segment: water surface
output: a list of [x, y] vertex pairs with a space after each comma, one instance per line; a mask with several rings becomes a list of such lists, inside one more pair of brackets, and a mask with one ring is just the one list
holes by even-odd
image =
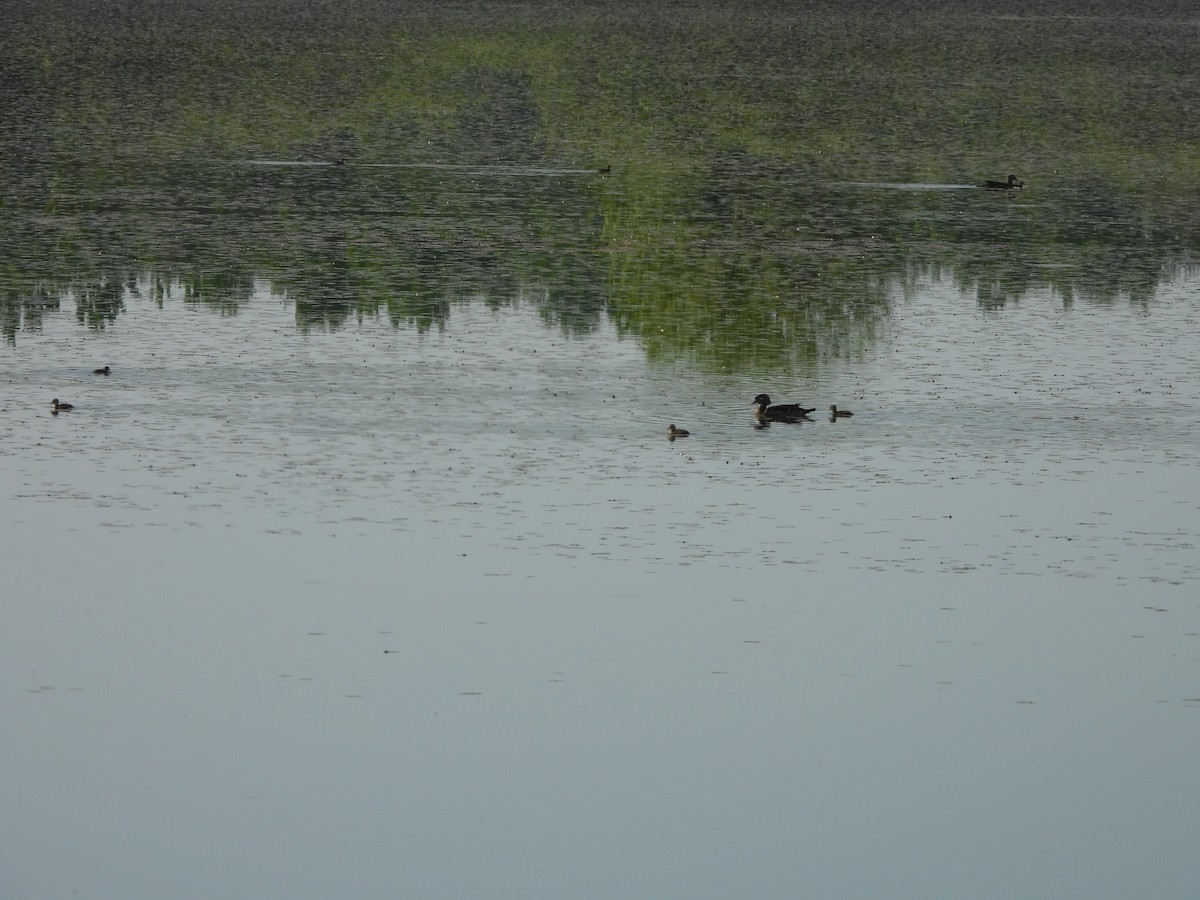
[[[1199, 91], [1186, 8], [1135, 19], [1099, 3], [1054, 20], [971, 11], [893, 17], [875, 9], [737, 12], [708, 3], [662, 17], [616, 5], [323, 10], [251, 2], [207, 19], [185, 10], [90, 21], [21, 8], [3, 45], [4, 268], [0, 269], [0, 495], [6, 625], [0, 638], [5, 734], [0, 891], [5, 897], [779, 897], [1191, 897], [1200, 784], [1193, 773], [1199, 701], [1200, 307], [1193, 130], [1176, 111]], [[761, 392], [819, 409], [807, 423], [756, 428], [750, 399]], [[993, 194], [973, 186], [1016, 169], [1027, 189]], [[856, 414], [834, 422], [821, 412], [832, 402]]]

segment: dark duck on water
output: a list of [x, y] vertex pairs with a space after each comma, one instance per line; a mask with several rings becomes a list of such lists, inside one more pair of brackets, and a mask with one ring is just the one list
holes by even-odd
[[1001, 181], [987, 180], [980, 186], [991, 191], [997, 191], [1018, 189], [1023, 189], [1024, 185], [1022, 181], [1018, 180], [1015, 175], [1009, 174], [1007, 181]]
[[809, 413], [814, 412], [816, 408], [805, 408], [797, 404], [784, 404], [772, 406], [769, 394], [759, 394], [754, 399], [754, 405], [756, 409], [756, 416], [761, 420], [785, 422], [798, 422], [806, 419]]

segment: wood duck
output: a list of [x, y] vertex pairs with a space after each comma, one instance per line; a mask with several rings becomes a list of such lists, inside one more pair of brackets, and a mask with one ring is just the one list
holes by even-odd
[[1009, 174], [1007, 181], [1001, 181], [987, 180], [981, 186], [988, 190], [996, 191], [1001, 190], [1011, 190], [1015, 188], [1023, 189], [1024, 185], [1023, 182], [1018, 180], [1015, 175]]
[[849, 417], [853, 416], [853, 412], [846, 410], [838, 410], [836, 405], [830, 405], [829, 410], [832, 418], [845, 417]]
[[677, 428], [673, 423], [668, 427], [667, 432], [669, 439], [673, 441], [676, 437], [686, 437], [690, 435], [690, 432], [686, 430]]
[[52, 400], [52, 412], [67, 411], [74, 409], [74, 405], [67, 403], [62, 403], [56, 398]]
[[105, 367], [99, 368], [93, 370], [93, 374], [106, 376], [110, 374], [110, 368], [107, 364]]
[[761, 419], [784, 422], [797, 422], [806, 419], [809, 413], [814, 412], [816, 408], [805, 408], [797, 404], [784, 404], [771, 406], [770, 397], [766, 394], [759, 394], [754, 399], [754, 405], [756, 409], [756, 416]]

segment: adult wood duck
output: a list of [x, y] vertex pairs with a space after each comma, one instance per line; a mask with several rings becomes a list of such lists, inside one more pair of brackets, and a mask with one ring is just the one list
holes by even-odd
[[772, 406], [769, 395], [765, 394], [758, 394], [754, 399], [754, 405], [756, 409], [756, 416], [761, 419], [784, 422], [798, 422], [806, 419], [809, 413], [814, 412], [816, 408], [805, 408], [797, 404], [784, 404]]
[[105, 367], [99, 368], [93, 370], [93, 374], [106, 376], [110, 374], [110, 368], [107, 364]]
[[832, 418], [845, 417], [849, 417], [853, 416], [853, 412], [846, 410], [840, 410], [834, 405], [830, 405], [829, 410]]
[[673, 440], [678, 437], [686, 437], [690, 435], [690, 432], [684, 429], [679, 429], [673, 423], [668, 427], [667, 432], [669, 439]]
[[62, 411], [69, 411], [75, 408], [71, 403], [62, 403], [56, 398], [52, 400], [52, 412], [56, 413]]
[[1023, 182], [1018, 180], [1015, 175], [1009, 174], [1007, 181], [1001, 181], [987, 180], [981, 186], [988, 190], [996, 191], [1003, 190], [1011, 190], [1015, 188], [1023, 189], [1024, 185]]

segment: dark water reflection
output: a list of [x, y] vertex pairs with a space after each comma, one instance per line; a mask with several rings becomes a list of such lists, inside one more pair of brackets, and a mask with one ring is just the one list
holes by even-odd
[[1084, 186], [1062, 186], [998, 196], [963, 187], [812, 184], [748, 160], [741, 174], [700, 177], [655, 216], [628, 222], [628, 210], [642, 201], [627, 195], [617, 176], [584, 170], [509, 167], [293, 166], [264, 161], [209, 162], [160, 173], [164, 183], [138, 182], [136, 201], [57, 203], [53, 213], [9, 220], [10, 244], [21, 266], [7, 280], [3, 329], [11, 343], [20, 328], [34, 326], [38, 311], [70, 293], [82, 325], [101, 329], [121, 313], [121, 297], [130, 285], [182, 283], [187, 301], [233, 314], [263, 279], [294, 303], [298, 328], [334, 328], [365, 314], [429, 329], [443, 323], [452, 302], [469, 298], [500, 307], [519, 299], [538, 303], [547, 321], [575, 333], [588, 333], [609, 315], [654, 357], [689, 357], [705, 368], [802, 365], [857, 350], [873, 341], [890, 310], [889, 296], [921, 272], [936, 271], [977, 293], [981, 305], [1003, 305], [1047, 286], [1069, 302], [1110, 303], [1121, 297], [1148, 304], [1161, 280], [1175, 276], [1192, 259], [1189, 248], [1138, 223], [1139, 214]]
[[[6, 213], [0, 236], [10, 255], [0, 286], [0, 325], [9, 341], [64, 295], [76, 296], [81, 324], [98, 330], [120, 315], [122, 290], [134, 283], [184, 284], [187, 301], [232, 314], [261, 280], [294, 303], [298, 328], [335, 328], [364, 315], [432, 329], [465, 297], [496, 305], [536, 298], [547, 323], [585, 334], [609, 316], [655, 358], [684, 358], [715, 372], [751, 365], [801, 370], [824, 358], [854, 354], [877, 339], [894, 287], [934, 270], [976, 292], [982, 305], [1008, 304], [1046, 286], [1070, 302], [1150, 301], [1158, 284], [1192, 262], [1200, 238], [1193, 137], [1173, 110], [1200, 90], [1195, 66], [1172, 19], [1130, 24], [1119, 11], [1054, 27], [1037, 18], [995, 21], [966, 14], [777, 11], [749, 21], [716, 4], [673, 19], [643, 18], [639, 37], [628, 34], [625, 7], [492, 7], [480, 18], [443, 10], [356, 5], [351, 12], [262, 4], [236, 12], [241, 33], [163, 9], [92, 21], [28, 8], [0, 47], [5, 72], [0, 150]], [[964, 186], [1017, 169], [1028, 186], [1024, 192], [991, 194]], [[187, 23], [183, 42], [162, 42], [172, 15]], [[1136, 73], [1121, 66], [1124, 53], [1143, 59]], [[953, 62], [961, 80], [931, 77]], [[1110, 62], [1091, 50], [1123, 51]]]

